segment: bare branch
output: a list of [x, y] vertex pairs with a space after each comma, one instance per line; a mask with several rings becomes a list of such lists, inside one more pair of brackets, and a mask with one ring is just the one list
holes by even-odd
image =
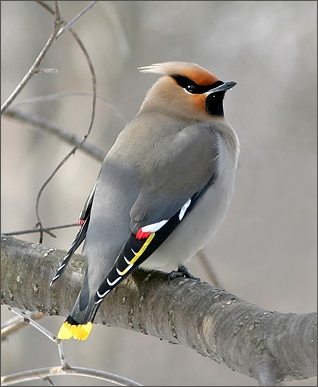
[[[70, 366], [66, 361], [62, 341], [58, 339], [50, 332], [31, 318], [31, 313], [20, 312], [20, 311], [10, 308], [12, 312], [18, 315], [22, 320], [24, 324], [27, 323], [34, 327], [52, 341], [57, 344], [61, 363], [61, 367], [53, 367], [42, 369], [38, 369], [30, 371], [26, 371], [2, 377], [1, 382], [2, 385], [8, 385], [20, 382], [39, 379], [43, 379], [48, 382], [49, 385], [55, 385], [51, 379], [52, 376], [71, 375], [85, 376], [97, 379], [101, 379], [107, 381], [120, 385], [131, 386], [139, 386], [140, 384], [120, 376], [109, 373], [87, 368], [82, 368]], [[35, 314], [34, 314], [37, 318], [39, 317]]]
[[[94, 67], [91, 60], [89, 55], [84, 45], [81, 40], [75, 32], [69, 27], [70, 34], [71, 33], [80, 47], [87, 61], [91, 75], [92, 79], [93, 94], [92, 103], [91, 121], [90, 122], [89, 127], [81, 142], [72, 149], [62, 160], [41, 187], [38, 193], [36, 200], [36, 204], [35, 209], [38, 222], [37, 224], [40, 228], [40, 235], [39, 242], [42, 243], [43, 239], [43, 228], [39, 212], [39, 204], [41, 196], [45, 188], [65, 162], [71, 157], [75, 152], [86, 140], [90, 133], [92, 129], [95, 116], [96, 104], [96, 77]], [[52, 9], [45, 3], [45, 7], [49, 12], [54, 13]], [[61, 19], [62, 23], [66, 24], [65, 20]], [[43, 2], [38, 2], [42, 5], [43, 5]]]
[[[22, 328], [26, 327], [27, 325], [26, 321], [25, 320], [20, 318], [21, 317], [17, 317], [7, 321], [6, 323], [1, 326], [1, 341], [6, 340], [9, 335], [16, 332]], [[27, 318], [34, 320], [40, 319], [47, 315], [37, 311], [35, 312], [30, 312], [26, 314]]]
[[105, 152], [87, 141], [83, 143], [82, 139], [75, 135], [59, 127], [52, 122], [42, 119], [37, 116], [27, 113], [21, 111], [17, 109], [10, 108], [5, 112], [4, 117], [13, 118], [26, 123], [31, 124], [52, 134], [56, 136], [72, 146], [80, 146], [80, 150], [97, 160], [97, 161], [102, 162], [105, 156]]
[[274, 367], [272, 362], [270, 358], [267, 360], [261, 357], [260, 357], [259, 361], [255, 361], [254, 366], [253, 372], [260, 386], [276, 386], [277, 384], [277, 379], [275, 371], [275, 367]]
[[[172, 343], [178, 343], [193, 349], [197, 352], [244, 374], [258, 379], [261, 385], [268, 385], [276, 375], [276, 382], [308, 378], [317, 375], [317, 313], [302, 314], [267, 311], [245, 301], [225, 291], [216, 288], [207, 283], [180, 278], [175, 279], [168, 284], [166, 273], [136, 270], [112, 292], [106, 297], [97, 314], [95, 322], [110, 326], [119, 327], [155, 336]], [[1, 273], [2, 303], [23, 309], [36, 310], [41, 306], [41, 312], [51, 315], [68, 315], [80, 289], [85, 267], [83, 258], [76, 254], [56, 286], [49, 287], [50, 278], [54, 275], [59, 262], [64, 258], [65, 252], [53, 249], [48, 249], [39, 244], [34, 244], [9, 237], [2, 237], [2, 268]]]
[[216, 273], [209, 263], [206, 256], [203, 251], [204, 250], [201, 250], [195, 255], [199, 258], [200, 262], [204, 268], [210, 280], [215, 286], [219, 288], [223, 288], [223, 287], [217, 277]]
[[[20, 235], [34, 233], [40, 232], [40, 230], [36, 228], [32, 228], [34, 229], [23, 230], [10, 232], [4, 232], [1, 234], [8, 236]], [[70, 224], [57, 226], [47, 227], [42, 229], [43, 233], [44, 232], [50, 233], [51, 236], [53, 234], [49, 232], [52, 230], [67, 228], [77, 226], [78, 228], [78, 223], [73, 223], [75, 224]]]
[[82, 16], [99, 1], [92, 1], [89, 5], [82, 10], [77, 16], [64, 27], [59, 31], [56, 37], [57, 40], [64, 32], [65, 32], [70, 29], [71, 26]]
[[[59, 99], [66, 97], [93, 97], [92, 93], [76, 92], [62, 92], [56, 93], [43, 95], [37, 97], [29, 98], [25, 100], [14, 103], [14, 109], [12, 108], [8, 111], [14, 110], [15, 112], [16, 107], [23, 105], [32, 104], [38, 102], [44, 102]], [[127, 120], [121, 112], [117, 110], [115, 106], [106, 99], [102, 97], [97, 95], [96, 98], [101, 101], [109, 108], [113, 111], [116, 117], [121, 120], [123, 125], [126, 125]], [[4, 115], [5, 116], [9, 113], [6, 111]]]
[[116, 11], [114, 6], [111, 2], [107, 1], [109, 2], [103, 2], [103, 6], [104, 6], [111, 22], [112, 22], [114, 28], [114, 32], [118, 40], [118, 46], [121, 51], [126, 58], [127, 58], [130, 53], [131, 53], [131, 49], [124, 31]]
[[97, 370], [79, 367], [67, 366], [69, 367], [51, 367], [27, 371], [22, 372], [2, 377], [1, 380], [1, 385], [4, 386], [18, 383], [28, 381], [40, 379], [46, 379], [47, 377], [69, 375], [73, 375], [91, 377], [113, 383], [118, 385], [127, 386], [142, 386], [138, 383], [117, 375], [111, 374], [112, 373]]
[[55, 13], [54, 28], [52, 33], [47, 42], [33, 64], [27, 73], [9, 97], [1, 107], [1, 113], [2, 115], [22, 90], [33, 75], [37, 73], [38, 67], [45, 56], [47, 52], [53, 43], [56, 37], [61, 25], [60, 13], [59, 11], [58, 0], [55, 3]]
[[39, 331], [52, 341], [56, 343], [58, 339], [50, 332], [45, 328], [39, 324], [34, 320], [29, 317], [25, 312], [21, 312], [15, 309], [11, 308], [8, 308], [14, 313], [21, 317], [24, 321], [24, 322], [33, 326], [37, 328], [38, 332]]

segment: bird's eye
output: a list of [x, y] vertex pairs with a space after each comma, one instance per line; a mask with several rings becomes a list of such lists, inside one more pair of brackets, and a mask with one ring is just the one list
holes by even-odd
[[187, 85], [184, 89], [187, 91], [187, 92], [192, 94], [195, 93], [196, 89], [196, 87], [192, 84]]

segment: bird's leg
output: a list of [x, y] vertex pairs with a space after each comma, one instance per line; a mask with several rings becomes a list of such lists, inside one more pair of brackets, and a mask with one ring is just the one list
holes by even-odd
[[170, 281], [178, 277], [184, 277], [200, 281], [200, 278], [196, 277], [190, 273], [188, 269], [184, 265], [180, 265], [179, 267], [178, 265], [178, 270], [174, 271], [174, 270], [169, 273], [168, 276], [168, 283], [170, 283]]

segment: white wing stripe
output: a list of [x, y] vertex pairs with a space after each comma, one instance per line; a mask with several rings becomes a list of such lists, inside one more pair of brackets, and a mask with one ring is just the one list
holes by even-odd
[[[125, 256], [124, 255], [124, 259], [127, 265], [130, 265], [130, 260], [129, 262]], [[133, 252], [134, 254], [136, 253], [134, 252]]]
[[117, 268], [116, 270], [119, 275], [122, 276], [131, 269], [132, 266], [133, 268], [133, 264], [130, 265], [129, 265], [122, 271], [121, 271]]
[[169, 220], [162, 220], [162, 221], [152, 224], [145, 226], [141, 228], [142, 232], [155, 232], [157, 231], [165, 225], [168, 221]]
[[98, 290], [97, 293], [97, 294], [100, 299], [99, 301], [95, 302], [95, 304], [96, 304], [102, 301], [102, 300], [110, 291], [110, 289], [105, 292], [106, 293], [100, 294]]
[[109, 286], [114, 286], [114, 284], [116, 284], [121, 278], [122, 277], [118, 277], [117, 279], [112, 282], [111, 283], [107, 277], [107, 282]]
[[189, 199], [183, 206], [180, 211], [179, 216], [179, 217], [180, 222], [183, 218], [187, 209], [190, 205], [191, 203], [191, 199]]

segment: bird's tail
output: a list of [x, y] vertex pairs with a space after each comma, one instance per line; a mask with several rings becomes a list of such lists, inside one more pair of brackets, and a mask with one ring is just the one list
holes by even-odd
[[77, 298], [73, 308], [70, 314], [61, 326], [57, 336], [58, 339], [65, 340], [73, 338], [80, 340], [86, 340], [90, 333], [93, 325], [93, 321], [100, 305], [100, 303], [96, 303], [94, 299], [94, 295], [97, 290], [90, 289], [89, 285], [88, 276], [88, 272], [86, 271], [83, 282], [81, 290]]
[[72, 338], [80, 340], [86, 340], [90, 333], [93, 325], [93, 322], [89, 322], [85, 324], [79, 324], [70, 316], [68, 316], [68, 317], [62, 325], [58, 333], [57, 338], [63, 340], [71, 339]]
[[[146, 233], [140, 237], [130, 234], [126, 244], [124, 245], [111, 269], [98, 288], [91, 287], [95, 282], [86, 271], [81, 291], [71, 313], [61, 327], [58, 333], [58, 338], [64, 340], [72, 338], [84, 340], [88, 337], [92, 328], [92, 323], [94, 318], [101, 303], [106, 296], [115, 287], [136, 268], [163, 242], [166, 231], [162, 226], [163, 233], [159, 231], [156, 233]], [[181, 220], [178, 212], [167, 224], [168, 228], [167, 232], [171, 233], [172, 231]], [[187, 202], [186, 210], [191, 202]], [[96, 273], [99, 277], [99, 273], [93, 271], [91, 274]]]
[[63, 340], [67, 340], [72, 338], [80, 340], [86, 340], [90, 333], [92, 328], [94, 319], [100, 304], [96, 304], [92, 298], [87, 305], [83, 309], [83, 298], [82, 300], [80, 294], [70, 315], [67, 318], [62, 325], [57, 335], [57, 338]]

